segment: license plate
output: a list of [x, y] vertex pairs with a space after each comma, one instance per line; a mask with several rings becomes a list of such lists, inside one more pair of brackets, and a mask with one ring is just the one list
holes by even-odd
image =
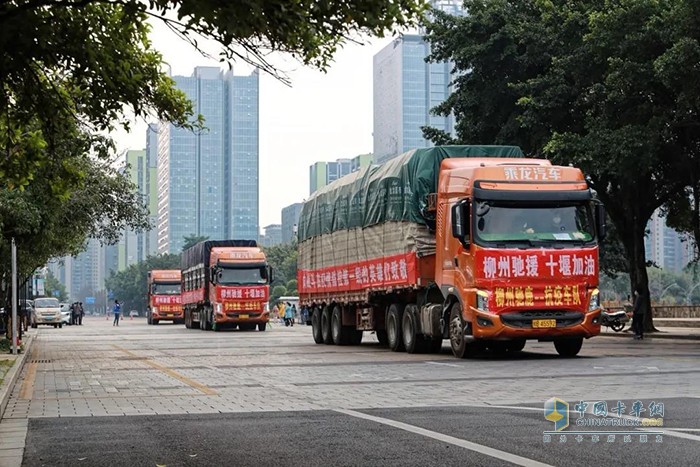
[[239, 315], [239, 318], [242, 319], [248, 319], [249, 317], [249, 315], [247, 314], [243, 314]]
[[556, 326], [556, 320], [554, 319], [536, 319], [532, 321], [532, 327], [535, 328], [555, 328]]

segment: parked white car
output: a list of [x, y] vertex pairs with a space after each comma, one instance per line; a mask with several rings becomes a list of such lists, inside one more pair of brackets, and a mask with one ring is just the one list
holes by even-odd
[[58, 299], [54, 298], [46, 297], [44, 298], [36, 298], [34, 301], [34, 310], [32, 317], [31, 325], [34, 329], [40, 324], [52, 325], [55, 327], [63, 327], [61, 308]]

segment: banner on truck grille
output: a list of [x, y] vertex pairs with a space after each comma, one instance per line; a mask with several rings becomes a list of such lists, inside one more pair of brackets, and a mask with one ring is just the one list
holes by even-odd
[[475, 258], [476, 279], [482, 279], [499, 281], [511, 281], [519, 279], [555, 279], [559, 280], [588, 278], [597, 280], [598, 274], [598, 254], [595, 248], [585, 249], [550, 250], [543, 249], [539, 250], [477, 250]]
[[415, 252], [397, 255], [314, 270], [299, 270], [298, 275], [299, 293], [316, 293], [346, 291], [355, 291], [369, 288], [395, 286], [399, 286], [407, 284], [415, 284], [417, 277], [417, 262]]
[[217, 286], [217, 300], [219, 301], [235, 299], [242, 300], [251, 300], [266, 301], [268, 298], [268, 286]]
[[166, 304], [164, 305], [171, 304], [181, 304], [181, 295], [153, 295], [153, 302], [155, 305]]

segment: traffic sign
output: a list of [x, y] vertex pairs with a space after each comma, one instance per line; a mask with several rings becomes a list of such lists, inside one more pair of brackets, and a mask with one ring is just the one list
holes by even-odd
[[96, 302], [96, 298], [94, 297], [86, 297], [85, 302], [86, 304], [91, 305], [95, 304]]

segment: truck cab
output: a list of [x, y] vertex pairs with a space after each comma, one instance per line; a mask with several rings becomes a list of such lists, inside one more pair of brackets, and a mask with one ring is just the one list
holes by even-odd
[[178, 270], [153, 270], [148, 272], [148, 300], [147, 321], [149, 325], [157, 325], [162, 320], [171, 321], [176, 324], [180, 324], [184, 323], [184, 316], [181, 301], [181, 272]]

